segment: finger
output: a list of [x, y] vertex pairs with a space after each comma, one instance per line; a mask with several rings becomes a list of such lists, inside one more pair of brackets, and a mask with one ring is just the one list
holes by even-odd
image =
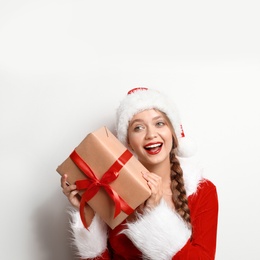
[[154, 184], [153, 186], [152, 183], [148, 181], [147, 180], [147, 184], [152, 192], [153, 193], [154, 188]]
[[147, 184], [150, 189], [152, 194], [156, 194], [158, 192], [159, 188], [159, 186], [157, 182], [149, 181], [147, 181]]
[[62, 190], [65, 195], [68, 196], [70, 193], [71, 192], [69, 186], [68, 188], [67, 186], [62, 189]]
[[77, 186], [73, 184], [72, 185], [66, 186], [63, 188], [63, 193], [68, 196], [71, 192], [77, 189]]
[[156, 182], [160, 182], [161, 181], [161, 177], [153, 173], [149, 173], [148, 177], [150, 181], [151, 180], [152, 180]]
[[62, 175], [61, 180], [61, 187], [63, 188], [68, 185], [66, 184], [67, 182], [67, 174], [63, 174], [65, 175]]
[[152, 178], [149, 178], [148, 176], [147, 181], [147, 183], [151, 186], [155, 187], [159, 187], [161, 182], [160, 179], [154, 178], [156, 179]]
[[150, 177], [149, 172], [142, 172], [142, 175], [145, 180], [148, 181], [150, 180]]
[[156, 174], [149, 172], [145, 172], [144, 171], [143, 176], [146, 180], [152, 181], [150, 180], [156, 181], [156, 182], [161, 180], [161, 177]]
[[73, 199], [78, 193], [78, 190], [74, 190], [72, 191], [71, 191], [68, 197], [69, 199]]

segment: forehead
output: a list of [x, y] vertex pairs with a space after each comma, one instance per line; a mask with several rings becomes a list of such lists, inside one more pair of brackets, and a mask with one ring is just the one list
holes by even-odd
[[156, 119], [160, 117], [166, 118], [165, 114], [158, 110], [154, 109], [149, 109], [142, 111], [138, 113], [133, 116], [130, 122], [132, 122], [136, 120], [145, 120], [143, 119], [149, 120]]

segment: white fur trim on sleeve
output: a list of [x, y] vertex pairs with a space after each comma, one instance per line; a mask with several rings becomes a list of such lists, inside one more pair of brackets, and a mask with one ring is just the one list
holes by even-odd
[[127, 228], [123, 231], [135, 245], [144, 255], [145, 259], [156, 260], [166, 260], [170, 259], [184, 246], [191, 235], [191, 231], [186, 224], [180, 217], [180, 216], [169, 207], [163, 199], [160, 204], [155, 208], [147, 212], [143, 215], [138, 216], [137, 221], [132, 223], [127, 223]]
[[78, 211], [70, 211], [71, 218], [71, 222], [70, 222], [72, 234], [72, 241], [73, 245], [77, 248], [78, 255], [83, 258], [94, 258], [100, 255], [104, 252], [107, 247], [107, 228], [106, 224], [102, 221], [98, 215], [95, 215], [91, 224], [88, 230], [83, 226], [80, 216]]

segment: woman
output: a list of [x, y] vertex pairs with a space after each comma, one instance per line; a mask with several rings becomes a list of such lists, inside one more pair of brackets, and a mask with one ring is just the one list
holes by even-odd
[[[218, 213], [218, 201], [216, 188], [213, 183], [202, 177], [202, 170], [193, 160], [190, 149], [185, 142], [185, 138], [177, 111], [164, 95], [154, 90], [143, 88], [137, 88], [130, 91], [121, 103], [117, 111], [117, 120], [116, 127], [118, 139], [130, 149], [149, 172], [142, 174], [151, 190], [151, 195], [146, 202], [142, 205], [124, 222], [111, 231], [96, 214], [88, 230], [84, 229], [77, 211], [71, 213], [72, 217], [71, 227], [75, 245], [79, 254], [82, 259], [141, 259], [164, 260], [171, 259], [175, 260], [208, 259], [215, 259]], [[78, 192], [75, 185], [66, 186], [66, 174], [61, 179], [62, 190], [73, 206], [79, 208]]]

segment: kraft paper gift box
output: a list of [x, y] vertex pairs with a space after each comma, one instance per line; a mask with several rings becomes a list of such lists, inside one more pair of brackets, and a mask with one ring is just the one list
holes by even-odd
[[[136, 208], [147, 200], [151, 193], [146, 181], [142, 176], [142, 172], [148, 171], [146, 169], [114, 135], [106, 127], [102, 127], [97, 130], [87, 135], [85, 139], [80, 143], [66, 160], [57, 168], [57, 172], [61, 175], [68, 174], [68, 181], [70, 184], [75, 183], [80, 191], [81, 199], [81, 204], [80, 209], [82, 221], [86, 228], [90, 225], [92, 219], [95, 212], [113, 229], [127, 218]], [[84, 172], [87, 172], [88, 177]]]

